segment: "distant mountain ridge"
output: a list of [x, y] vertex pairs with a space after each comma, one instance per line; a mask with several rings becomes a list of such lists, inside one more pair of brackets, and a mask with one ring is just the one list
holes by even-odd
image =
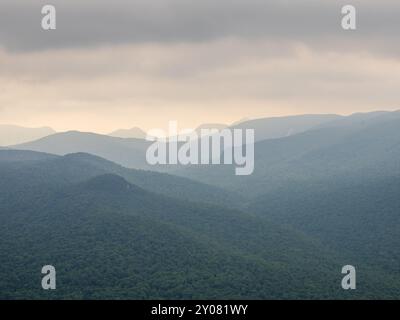
[[13, 145], [27, 142], [39, 139], [43, 137], [51, 135], [57, 132], [52, 129], [53, 128], [48, 127], [34, 128], [30, 128], [13, 125], [0, 125], [0, 146], [4, 146], [2, 147]]
[[[283, 145], [290, 141], [303, 140], [309, 142], [308, 136], [312, 136], [317, 130], [323, 130], [320, 138], [317, 132], [314, 139], [323, 142], [322, 138], [326, 134], [327, 143], [331, 143], [335, 135], [342, 136], [348, 132], [359, 130], [373, 123], [381, 123], [399, 117], [400, 112], [373, 112], [362, 114], [356, 114], [349, 116], [325, 115], [309, 115], [275, 118], [258, 119], [243, 122], [228, 129], [254, 129], [256, 136], [256, 170], [281, 154], [272, 149], [265, 155], [260, 155], [268, 145]], [[132, 168], [175, 173], [181, 175], [189, 174], [191, 178], [196, 178], [196, 174], [192, 174], [190, 168], [173, 165], [164, 165], [152, 166], [147, 163], [146, 152], [152, 142], [141, 139], [129, 138], [121, 138], [87, 132], [69, 131], [70, 132], [57, 133], [31, 142], [10, 146], [13, 149], [29, 150], [59, 155], [82, 152], [92, 154], [106, 159], [126, 167]], [[224, 166], [217, 171], [214, 180], [221, 179], [222, 186], [226, 175], [230, 176], [229, 166]], [[299, 148], [300, 144], [286, 149], [292, 153]], [[204, 177], [200, 177], [203, 181], [212, 182], [207, 180], [208, 175], [205, 173]], [[328, 134], [329, 129], [336, 134]], [[273, 142], [277, 139], [283, 139], [281, 144], [280, 141]], [[205, 124], [206, 128], [214, 124]], [[224, 129], [224, 124], [219, 126]], [[200, 165], [199, 170], [204, 170]], [[224, 177], [220, 177], [219, 171]], [[265, 161], [260, 160], [265, 157]]]
[[142, 139], [146, 139], [147, 134], [145, 131], [138, 127], [134, 127], [130, 129], [119, 129], [112, 132], [108, 134], [109, 136], [123, 138], [129, 138]]
[[63, 155], [82, 152], [92, 154], [131, 168], [143, 169], [148, 167], [145, 153], [150, 142], [144, 140], [132, 138], [121, 138], [87, 132], [70, 131], [68, 132], [59, 133], [31, 142], [10, 147], [19, 150], [28, 150], [42, 152], [59, 155]]
[[[53, 154], [62, 155], [79, 152], [85, 152], [102, 157], [127, 167], [133, 168], [155, 170], [168, 171], [175, 168], [170, 168], [163, 166], [149, 166], [145, 158], [145, 153], [151, 142], [143, 139], [131, 138], [122, 138], [118, 136], [128, 137], [132, 135], [136, 135], [143, 136], [143, 131], [137, 127], [130, 130], [119, 130], [111, 134], [114, 136], [97, 134], [88, 132], [68, 131], [69, 132], [58, 133], [33, 141], [21, 144], [10, 146], [13, 149], [29, 150]], [[283, 136], [292, 135], [339, 117], [334, 115], [306, 115], [304, 116], [298, 116], [278, 118], [270, 118], [246, 121], [232, 127], [228, 127], [223, 124], [204, 124], [195, 129], [198, 134], [201, 129], [218, 127], [216, 129], [220, 130], [225, 128], [230, 129], [240, 128], [241, 129], [250, 128], [256, 130], [256, 140], [270, 139]]]
[[232, 129], [251, 129], [255, 130], [255, 140], [258, 141], [280, 138], [298, 134], [309, 130], [329, 122], [342, 118], [342, 116], [331, 114], [318, 114], [314, 115], [310, 114], [311, 115], [304, 115], [280, 117], [264, 118], [244, 121], [229, 127]]
[[[360, 179], [367, 175], [390, 175], [395, 170], [400, 171], [400, 165], [398, 161], [400, 157], [400, 112], [387, 112], [371, 116], [370, 114], [356, 115], [334, 120], [335, 125], [326, 124], [292, 136], [260, 141], [255, 143], [255, 170], [252, 175], [243, 177], [234, 177], [234, 166], [206, 166], [193, 166], [177, 168], [173, 173], [249, 195], [253, 197], [292, 181], [301, 181], [305, 182], [311, 177], [318, 179], [337, 175], [350, 176]], [[248, 188], [249, 184], [253, 188]]]

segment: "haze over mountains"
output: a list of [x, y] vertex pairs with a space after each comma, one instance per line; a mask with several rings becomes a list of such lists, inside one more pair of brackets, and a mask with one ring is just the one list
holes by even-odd
[[36, 151], [50, 153], [58, 155], [65, 155], [70, 153], [85, 152], [102, 157], [109, 160], [131, 168], [143, 168], [147, 167], [145, 152], [150, 143], [142, 139], [120, 138], [97, 134], [73, 131], [59, 133], [31, 142], [14, 146], [13, 149]]
[[[11, 146], [11, 148], [25, 150], [29, 150], [64, 155], [69, 153], [86, 152], [102, 157], [128, 167], [135, 168], [148, 168], [145, 158], [144, 152], [151, 143], [144, 140], [145, 132], [138, 128], [125, 130], [118, 130], [108, 135], [104, 135], [86, 132], [71, 131], [53, 134], [37, 140]], [[337, 121], [347, 119], [348, 117], [333, 115], [303, 115], [278, 118], [268, 118], [244, 121], [232, 126], [228, 127], [222, 124], [204, 124], [195, 129], [200, 137], [201, 129], [214, 128], [220, 130], [225, 128], [234, 129], [254, 129], [256, 141], [272, 139], [285, 137], [297, 134], [320, 126], [338, 123]], [[165, 168], [152, 168], [156, 170], [165, 170]]]
[[282, 117], [266, 118], [250, 120], [233, 125], [231, 128], [236, 129], [255, 129], [255, 140], [258, 141], [279, 138], [294, 135], [308, 130], [323, 124], [341, 118], [341, 116], [327, 114], [329, 115], [306, 115]]
[[[148, 141], [77, 132], [59, 133], [14, 147], [21, 150], [0, 150], [0, 225], [2, 261], [0, 271], [0, 298], [52, 298], [223, 299], [246, 298], [263, 299], [307, 298], [371, 299], [400, 298], [400, 172], [400, 112], [377, 112], [347, 116], [317, 115], [255, 120], [240, 124], [241, 128], [256, 129], [255, 170], [251, 176], [235, 176], [232, 165], [184, 166], [167, 166], [169, 174], [139, 169], [150, 169], [143, 160]], [[38, 288], [36, 272], [45, 264], [55, 264], [59, 279], [58, 288], [53, 295]], [[341, 290], [341, 268], [348, 263], [357, 268], [357, 290]]]
[[0, 125], [0, 146], [8, 146], [18, 144], [35, 140], [55, 133], [55, 131], [49, 127], [35, 128], [27, 128], [19, 126], [11, 125]]
[[129, 138], [142, 139], [146, 139], [146, 132], [140, 128], [136, 127], [134, 127], [130, 129], [119, 129], [108, 134], [109, 136], [123, 138]]
[[[339, 119], [293, 136], [260, 141], [255, 144], [255, 173], [249, 176], [238, 177], [234, 176], [234, 166], [227, 165], [221, 166], [188, 166], [177, 169], [174, 173], [241, 192], [251, 193], [256, 196], [266, 190], [280, 186], [280, 185], [312, 178], [318, 179], [340, 175], [346, 177], [353, 175], [358, 179], [375, 174], [390, 175], [399, 171], [398, 163], [400, 136], [400, 111], [393, 112], [357, 114]], [[256, 188], [249, 189], [249, 185]]]

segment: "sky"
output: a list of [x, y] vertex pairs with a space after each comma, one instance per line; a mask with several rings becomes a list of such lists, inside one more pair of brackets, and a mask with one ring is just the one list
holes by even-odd
[[[39, 0], [0, 0], [0, 123], [35, 127], [50, 126], [58, 131], [75, 130], [105, 133], [121, 128], [141, 127], [146, 130], [167, 127], [169, 120], [177, 120], [181, 128], [193, 128], [202, 123], [231, 123], [241, 119], [314, 113], [330, 113], [347, 114], [377, 110], [400, 110], [400, 44], [398, 37], [400, 29], [400, 0], [349, 0], [345, 1], [283, 0], [128, 0], [51, 0], [57, 11], [57, 30], [45, 31], [41, 29], [42, 7], [51, 2]], [[347, 4], [355, 5], [357, 12], [357, 30], [344, 31], [341, 26], [341, 7]]]

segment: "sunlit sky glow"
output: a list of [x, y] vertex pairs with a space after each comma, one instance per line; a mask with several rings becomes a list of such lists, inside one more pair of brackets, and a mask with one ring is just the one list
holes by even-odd
[[0, 122], [28, 126], [50, 126], [59, 131], [72, 129], [105, 133], [120, 128], [140, 127], [147, 129], [167, 126], [168, 120], [177, 120], [180, 126], [191, 128], [203, 123], [231, 123], [239, 119], [309, 113], [332, 113], [347, 114], [364, 111], [400, 109], [400, 47], [398, 39], [400, 2], [391, 0], [376, 1], [368, 0], [351, 2], [357, 8], [358, 30], [345, 32], [341, 27], [341, 6], [348, 3], [341, 1], [283, 1], [251, 0], [185, 1], [181, 0], [125, 1], [96, 1], [56, 0], [51, 2], [57, 7], [57, 30], [44, 32], [40, 27], [41, 7], [47, 2], [30, 0], [22, 1], [0, 0]]

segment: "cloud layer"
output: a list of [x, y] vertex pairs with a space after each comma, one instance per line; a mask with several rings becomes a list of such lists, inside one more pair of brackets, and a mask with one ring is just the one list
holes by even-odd
[[398, 85], [400, 81], [400, 47], [397, 40], [400, 27], [400, 1], [352, 0], [357, 9], [358, 30], [347, 32], [341, 29], [341, 8], [347, 1], [319, 1], [215, 0], [190, 1], [184, 0], [123, 1], [85, 0], [53, 0], [57, 10], [57, 30], [46, 32], [41, 29], [41, 7], [48, 2], [33, 0], [1, 0], [0, 9], [0, 121], [30, 125], [52, 125], [60, 130], [74, 128], [108, 132], [117, 127], [138, 125], [148, 128], [165, 125], [166, 121], [176, 119], [188, 126], [194, 126], [203, 121], [230, 122], [239, 118], [297, 113], [347, 113], [377, 109], [399, 109]]
[[97, 45], [182, 42], [206, 42], [228, 37], [236, 37], [250, 39], [258, 38], [265, 40], [284, 42], [303, 42], [310, 46], [338, 49], [337, 45], [344, 44], [343, 50], [359, 47], [373, 49], [372, 43], [380, 43], [379, 50], [387, 48], [389, 55], [397, 44], [396, 39], [400, 25], [399, 15], [400, 11], [400, 2], [393, 0], [353, 0], [352, 4], [356, 6], [358, 14], [358, 26], [357, 37], [350, 38], [340, 27], [341, 7], [349, 1], [285, 0], [206, 0], [198, 1], [176, 0], [115, 0], [111, 3], [104, 0], [55, 0], [51, 2], [57, 8], [58, 28], [56, 32], [43, 32], [40, 27], [41, 14], [40, 10], [47, 1], [29, 0], [21, 1], [3, 0], [1, 4], [0, 34], [1, 45], [10, 50], [39, 50], [59, 48], [84, 47]]

